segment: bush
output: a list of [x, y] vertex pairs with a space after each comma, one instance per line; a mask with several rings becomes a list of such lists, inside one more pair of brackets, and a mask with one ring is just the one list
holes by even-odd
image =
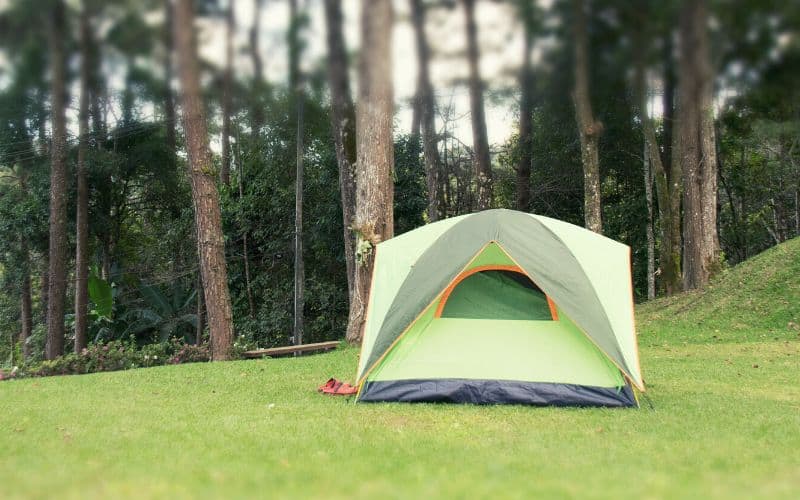
[[209, 344], [194, 345], [185, 343], [181, 340], [174, 339], [169, 342], [145, 345], [139, 349], [133, 341], [114, 341], [104, 344], [92, 344], [78, 354], [70, 353], [56, 359], [25, 365], [13, 374], [9, 373], [0, 376], [0, 380], [21, 377], [36, 377], [79, 374], [124, 370], [142, 367], [150, 367], [171, 364], [206, 362], [211, 359]]

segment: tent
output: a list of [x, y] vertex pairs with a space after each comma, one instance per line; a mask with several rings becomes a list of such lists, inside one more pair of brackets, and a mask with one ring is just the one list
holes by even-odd
[[377, 245], [357, 378], [359, 390], [356, 401], [434, 401], [485, 404], [503, 403], [570, 406], [637, 406], [633, 386], [644, 391], [634, 324], [629, 247], [574, 225], [538, 215], [499, 209], [461, 216], [426, 225]]

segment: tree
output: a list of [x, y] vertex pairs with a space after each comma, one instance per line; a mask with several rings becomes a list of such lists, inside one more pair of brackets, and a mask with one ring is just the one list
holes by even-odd
[[584, 211], [585, 227], [598, 233], [602, 233], [602, 214], [600, 180], [600, 171], [598, 147], [599, 138], [603, 131], [603, 124], [594, 117], [591, 104], [589, 82], [589, 65], [587, 25], [587, 17], [583, 0], [573, 0], [574, 87], [573, 92], [573, 98], [581, 148], [581, 156], [584, 173]]
[[677, 159], [680, 163], [683, 176], [684, 191], [683, 195], [684, 211], [683, 230], [684, 244], [683, 267], [683, 283], [686, 290], [705, 286], [718, 266], [719, 246], [717, 227], [717, 162], [713, 102], [713, 74], [711, 65], [707, 23], [708, 19], [707, 6], [704, 0], [686, 0], [681, 7], [679, 32], [680, 36], [678, 100], [676, 115], [677, 127]]
[[87, 346], [88, 294], [88, 276], [89, 272], [88, 237], [89, 226], [88, 219], [88, 189], [86, 165], [86, 160], [88, 145], [89, 123], [90, 55], [89, 51], [91, 26], [87, 4], [84, 0], [83, 7], [80, 17], [80, 47], [81, 57], [79, 111], [79, 137], [77, 167], [76, 233], [75, 284], [75, 337], [74, 352], [79, 353]]
[[[635, 30], [633, 48], [634, 52], [635, 77], [634, 88], [639, 117], [641, 122], [645, 145], [646, 163], [646, 193], [655, 184], [660, 227], [659, 266], [661, 279], [666, 295], [672, 295], [681, 289], [680, 265], [680, 175], [677, 171], [670, 174], [665, 168], [652, 119], [648, 114], [648, 94], [646, 78], [646, 57], [649, 46], [646, 29], [650, 26], [647, 22], [647, 12], [638, 7], [634, 16]], [[652, 197], [648, 206], [652, 211]], [[677, 181], [671, 184], [670, 177]], [[664, 150], [672, 148], [670, 143]], [[665, 138], [669, 141], [669, 137], [665, 132]]]
[[296, 130], [295, 211], [294, 252], [294, 322], [293, 335], [294, 343], [300, 345], [303, 341], [304, 319], [304, 294], [305, 274], [303, 250], [303, 192], [304, 170], [303, 121], [304, 107], [303, 75], [301, 74], [299, 61], [302, 51], [302, 47], [300, 39], [301, 17], [298, 11], [297, 0], [290, 0], [290, 10], [291, 16], [288, 42], [289, 46], [289, 79], [290, 89], [295, 104], [296, 120], [295, 126]]
[[348, 286], [348, 298], [352, 304], [355, 270], [355, 236], [352, 228], [355, 214], [355, 176], [356, 152], [355, 109], [352, 102], [349, 86], [347, 54], [342, 28], [341, 0], [325, 0], [324, 4], [327, 30], [328, 60], [328, 79], [331, 95], [331, 121], [337, 160], [344, 232], [343, 236]]
[[467, 54], [469, 66], [469, 87], [474, 156], [475, 174], [477, 185], [477, 210], [485, 210], [491, 208], [493, 200], [492, 188], [493, 188], [491, 164], [483, 99], [483, 84], [480, 73], [480, 57], [477, 28], [475, 20], [475, 0], [462, 0], [465, 14], [467, 42]]
[[438, 220], [439, 211], [438, 202], [440, 160], [435, 125], [435, 100], [429, 72], [430, 56], [430, 49], [425, 31], [426, 8], [421, 0], [411, 0], [412, 20], [415, 34], [419, 76], [418, 77], [416, 101], [419, 112], [423, 143], [428, 201], [427, 208], [428, 221], [433, 222]]
[[231, 127], [232, 100], [233, 66], [234, 53], [233, 48], [233, 39], [235, 32], [235, 27], [234, 4], [233, 0], [228, 0], [226, 12], [226, 51], [225, 68], [223, 78], [222, 101], [222, 135], [221, 139], [222, 157], [220, 173], [220, 182], [226, 186], [230, 186], [231, 149], [230, 145]]
[[521, 95], [520, 99], [519, 144], [520, 150], [518, 163], [516, 167], [516, 195], [515, 204], [518, 211], [529, 211], [531, 202], [531, 167], [533, 159], [532, 143], [533, 77], [531, 65], [531, 58], [534, 30], [534, 7], [532, 2], [521, 0], [518, 5], [523, 23], [524, 38], [522, 66], [520, 70], [519, 81]]
[[189, 170], [200, 255], [201, 272], [211, 340], [212, 360], [229, 360], [233, 334], [231, 304], [229, 295], [219, 200], [215, 182], [216, 177], [209, 148], [204, 109], [200, 86], [192, 0], [178, 0], [175, 6], [175, 35], [182, 92], [182, 106], [189, 164]]
[[253, 0], [254, 15], [253, 16], [253, 23], [249, 32], [249, 36], [250, 54], [253, 67], [253, 86], [251, 110], [251, 135], [255, 142], [259, 136], [264, 123], [264, 113], [261, 106], [260, 97], [265, 85], [263, 77], [263, 63], [260, 52], [260, 43], [261, 17], [264, 0]]
[[164, 58], [163, 62], [164, 68], [164, 116], [166, 135], [166, 143], [168, 148], [174, 153], [176, 150], [176, 132], [177, 122], [174, 98], [172, 87], [173, 72], [172, 61], [174, 46], [173, 31], [174, 33], [174, 17], [172, 0], [164, 0], [164, 6], [165, 18], [163, 35], [164, 47]]
[[359, 79], [356, 124], [357, 158], [356, 175], [356, 208], [354, 228], [357, 236], [355, 281], [346, 337], [349, 342], [360, 343], [364, 324], [375, 255], [374, 250], [375, 245], [392, 237], [394, 232], [393, 207], [394, 200], [392, 170], [394, 161], [394, 147], [392, 135], [393, 104], [391, 38], [393, 15], [391, 0], [377, 0], [372, 2], [363, 2], [361, 12], [361, 35], [362, 45], [358, 70]]
[[62, 355], [64, 346], [64, 323], [67, 271], [67, 218], [66, 203], [67, 199], [66, 130], [66, 102], [67, 98], [66, 79], [65, 29], [66, 21], [65, 7], [61, 0], [54, 0], [50, 14], [49, 46], [51, 73], [51, 121], [52, 125], [50, 191], [50, 217], [47, 328], [47, 335], [45, 357], [51, 360]]

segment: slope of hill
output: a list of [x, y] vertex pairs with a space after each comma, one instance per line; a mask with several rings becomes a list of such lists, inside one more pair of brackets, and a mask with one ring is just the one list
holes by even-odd
[[772, 339], [787, 340], [800, 338], [800, 238], [796, 238], [772, 248], [718, 275], [706, 289], [685, 293], [672, 297], [659, 299], [640, 305], [637, 309], [637, 320], [641, 344], [646, 345], [667, 342], [680, 342], [697, 343], [753, 341]]

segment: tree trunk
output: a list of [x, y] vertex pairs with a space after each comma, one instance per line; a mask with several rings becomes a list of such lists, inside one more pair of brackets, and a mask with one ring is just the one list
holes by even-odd
[[165, 121], [166, 145], [169, 151], [174, 154], [177, 148], [176, 135], [176, 131], [177, 123], [174, 97], [171, 84], [173, 77], [172, 59], [174, 50], [174, 41], [173, 37], [174, 25], [174, 20], [172, 0], [164, 0], [165, 17], [164, 36], [164, 47], [165, 51], [164, 60], [164, 105]]
[[53, 4], [49, 37], [49, 49], [51, 61], [51, 109], [52, 131], [50, 189], [49, 269], [49, 281], [47, 323], [47, 336], [45, 354], [46, 359], [51, 360], [62, 355], [64, 346], [64, 320], [67, 273], [67, 213], [66, 209], [67, 193], [66, 136], [66, 118], [65, 114], [67, 93], [66, 84], [65, 50], [64, 43], [66, 35], [65, 28], [65, 9], [61, 0], [55, 0]]
[[296, 141], [295, 198], [294, 271], [294, 321], [293, 338], [295, 345], [303, 344], [304, 324], [304, 292], [305, 276], [303, 242], [303, 191], [304, 175], [303, 114], [304, 96], [299, 61], [301, 55], [300, 32], [300, 19], [298, 9], [297, 0], [290, 0], [291, 23], [289, 40], [290, 64], [290, 90], [294, 97], [296, 112]]
[[222, 152], [220, 176], [220, 183], [229, 186], [230, 182], [231, 152], [230, 142], [231, 128], [232, 96], [233, 64], [234, 55], [233, 46], [233, 39], [235, 32], [234, 2], [229, 0], [226, 15], [226, 57], [225, 70], [223, 78], [222, 103], [222, 131], [221, 144]]
[[197, 58], [192, 0], [178, 0], [175, 7], [175, 35], [183, 100], [182, 105], [197, 233], [201, 256], [200, 261], [204, 293], [210, 332], [212, 360], [229, 360], [233, 334], [231, 303], [228, 288], [219, 199], [215, 183], [215, 174], [209, 148], [204, 109], [199, 79], [199, 64]]
[[261, 104], [260, 96], [264, 89], [263, 70], [263, 64], [259, 49], [260, 44], [261, 17], [264, 0], [253, 0], [254, 8], [253, 23], [249, 32], [250, 52], [254, 75], [253, 80], [253, 91], [251, 109], [251, 134], [254, 141], [257, 141], [264, 123], [264, 114]]
[[376, 0], [362, 3], [361, 15], [362, 45], [359, 61], [358, 105], [356, 123], [357, 137], [356, 200], [355, 229], [358, 239], [357, 264], [346, 339], [353, 343], [361, 342], [375, 256], [375, 244], [393, 237], [393, 184], [392, 171], [394, 162], [392, 128], [393, 106], [391, 40], [393, 17], [391, 0]]
[[[648, 300], [652, 300], [656, 297], [655, 288], [655, 240], [653, 226], [654, 219], [653, 214], [652, 171], [650, 161], [650, 155], [648, 142], [645, 138], [643, 142], [643, 166], [647, 213], [646, 226], [647, 258], [647, 296]], [[646, 107], [642, 112], [646, 114]]]
[[[645, 143], [645, 152], [648, 159], [645, 174], [649, 181], [646, 185], [647, 191], [651, 191], [655, 183], [661, 234], [661, 243], [659, 249], [659, 265], [661, 280], [666, 294], [671, 295], [680, 291], [680, 224], [679, 213], [675, 215], [672, 199], [680, 200], [680, 183], [671, 185], [668, 180], [668, 176], [662, 160], [653, 122], [647, 111], [648, 107], [647, 86], [645, 71], [645, 61], [648, 44], [645, 29], [646, 15], [641, 10], [637, 21], [639, 25], [635, 34], [634, 51], [636, 104], [642, 127], [642, 131]], [[648, 194], [648, 214], [652, 213], [652, 194]], [[676, 219], [678, 232], [675, 235]]]
[[[251, 319], [255, 319], [255, 308], [252, 290], [249, 262], [248, 231], [248, 227], [242, 227], [242, 245], [243, 259], [245, 279], [246, 293], [248, 301], [248, 312]], [[242, 200], [244, 195], [244, 166], [241, 155], [241, 142], [237, 129], [236, 154], [236, 164], [238, 168], [238, 183], [239, 199]]]
[[31, 354], [29, 342], [33, 327], [32, 297], [30, 267], [30, 257], [27, 244], [24, 240], [22, 245], [23, 257], [23, 278], [21, 290], [20, 318], [21, 326], [20, 342], [21, 342], [23, 360], [28, 360]]
[[415, 33], [419, 71], [418, 85], [416, 98], [420, 123], [422, 131], [428, 202], [427, 207], [428, 222], [438, 221], [439, 207], [439, 198], [438, 194], [440, 162], [435, 125], [435, 101], [429, 71], [430, 57], [430, 51], [425, 30], [426, 9], [421, 0], [411, 0], [412, 20]]
[[88, 274], [89, 270], [88, 239], [88, 191], [86, 165], [86, 158], [88, 146], [89, 122], [90, 52], [90, 20], [85, 1], [80, 21], [80, 44], [81, 58], [80, 81], [79, 116], [79, 138], [77, 168], [76, 242], [75, 275], [75, 334], [74, 353], [80, 353], [87, 345], [88, 315]]
[[587, 18], [583, 0], [573, 0], [574, 68], [574, 86], [573, 95], [581, 149], [581, 156], [584, 174], [584, 215], [586, 228], [598, 233], [602, 233], [602, 214], [600, 180], [600, 171], [598, 147], [599, 138], [603, 130], [603, 124], [594, 118], [591, 104], [589, 84], [589, 58], [588, 51]]
[[[672, 36], [673, 31], [669, 29], [667, 33], [664, 37], [663, 58], [663, 67], [664, 89], [662, 100], [662, 108], [663, 136], [664, 149], [662, 159], [662, 164], [668, 168], [672, 165], [672, 155], [675, 95], [676, 80], [674, 66], [674, 46]], [[670, 182], [670, 172], [666, 173]]]
[[350, 93], [347, 63], [347, 53], [342, 28], [341, 0], [324, 0], [327, 31], [328, 57], [328, 77], [331, 95], [331, 117], [338, 168], [343, 220], [343, 235], [348, 287], [348, 298], [352, 309], [355, 270], [355, 237], [353, 229], [353, 223], [355, 212], [355, 176], [356, 154], [355, 112]]
[[305, 278], [303, 250], [303, 187], [304, 175], [303, 152], [303, 95], [297, 95], [297, 102], [296, 162], [295, 183], [295, 229], [294, 276], [294, 343], [298, 345], [303, 343], [304, 321], [304, 286]]
[[525, 212], [530, 211], [531, 197], [531, 168], [533, 159], [532, 142], [532, 134], [533, 82], [531, 66], [531, 54], [533, 37], [532, 28], [529, 22], [525, 22], [525, 36], [522, 67], [519, 78], [521, 90], [520, 106], [519, 139], [520, 156], [516, 170], [516, 209]]
[[718, 266], [719, 249], [716, 220], [717, 206], [717, 168], [713, 119], [713, 85], [707, 28], [707, 9], [705, 1], [685, 1], [681, 9], [680, 30], [680, 50], [677, 119], [679, 148], [676, 150], [683, 174], [684, 194], [684, 230], [683, 283], [686, 290], [705, 286]]
[[475, 0], [461, 0], [464, 7], [466, 21], [467, 51], [469, 70], [469, 87], [472, 124], [475, 172], [477, 187], [477, 211], [490, 209], [493, 201], [492, 172], [483, 99], [483, 84], [480, 73], [480, 57], [477, 30], [474, 13], [475, 7]]

